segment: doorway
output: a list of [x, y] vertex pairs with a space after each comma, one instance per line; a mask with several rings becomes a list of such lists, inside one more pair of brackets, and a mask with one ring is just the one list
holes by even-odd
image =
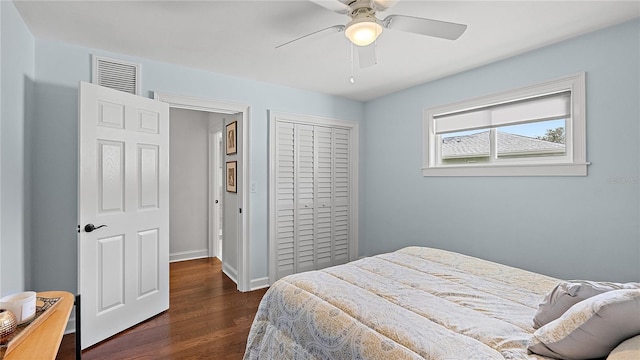
[[[170, 109], [178, 109], [195, 110], [210, 113], [224, 114], [225, 119], [224, 126], [233, 121], [237, 122], [237, 134], [238, 152], [232, 156], [237, 165], [237, 188], [235, 194], [223, 190], [224, 206], [224, 236], [222, 242], [222, 249], [223, 253], [222, 260], [224, 273], [236, 282], [238, 291], [250, 291], [248, 255], [249, 251], [249, 216], [250, 212], [248, 192], [249, 166], [249, 151], [248, 132], [243, 129], [249, 129], [249, 106], [240, 104], [220, 102], [211, 100], [158, 93], [154, 93], [155, 99], [169, 104]], [[227, 155], [223, 154], [226, 160]]]
[[222, 218], [223, 201], [221, 189], [222, 169], [221, 152], [214, 142], [220, 142], [225, 115], [201, 111], [170, 108], [170, 239], [169, 254], [171, 262], [210, 257], [217, 257], [222, 260], [221, 244], [223, 223]]

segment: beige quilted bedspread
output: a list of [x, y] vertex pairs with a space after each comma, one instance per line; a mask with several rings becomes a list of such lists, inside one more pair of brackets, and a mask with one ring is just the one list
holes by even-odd
[[532, 320], [541, 299], [558, 283], [557, 279], [451, 252], [424, 247], [408, 247], [395, 252], [361, 259], [351, 263], [322, 270], [292, 275], [277, 281], [266, 293], [259, 307], [249, 335], [245, 359], [525, 359], [544, 359], [526, 352], [527, 345], [534, 331]]

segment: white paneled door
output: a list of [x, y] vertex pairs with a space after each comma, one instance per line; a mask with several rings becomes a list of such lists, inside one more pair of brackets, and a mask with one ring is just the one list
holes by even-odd
[[168, 309], [169, 305], [169, 132], [169, 115], [168, 104], [87, 83], [81, 82], [79, 88], [79, 131], [78, 292], [81, 296], [81, 341], [83, 349]]

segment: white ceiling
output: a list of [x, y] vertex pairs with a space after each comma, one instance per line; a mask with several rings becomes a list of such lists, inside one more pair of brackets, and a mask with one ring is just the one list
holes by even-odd
[[640, 1], [417, 1], [401, 0], [389, 10], [378, 14], [379, 19], [393, 13], [467, 24], [468, 30], [456, 42], [386, 29], [377, 42], [378, 65], [365, 69], [355, 69], [355, 85], [349, 82], [351, 71], [349, 42], [341, 32], [314, 41], [303, 41], [275, 51], [275, 46], [311, 32], [333, 25], [346, 23], [350, 18], [332, 12], [312, 2], [304, 0], [269, 1], [13, 1], [35, 37], [49, 39], [241, 77], [336, 95], [364, 101], [599, 29], [640, 16]]

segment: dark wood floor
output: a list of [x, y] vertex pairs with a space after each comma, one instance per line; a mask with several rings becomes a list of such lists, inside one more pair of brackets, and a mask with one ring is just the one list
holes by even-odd
[[[211, 258], [171, 263], [170, 268], [170, 309], [163, 313], [90, 348], [83, 351], [82, 358], [86, 360], [97, 359], [241, 359], [245, 349], [247, 336], [259, 303], [266, 289], [245, 293], [238, 292], [234, 283], [221, 272], [221, 261], [215, 258]], [[57, 360], [75, 360], [75, 334], [64, 335]]]

